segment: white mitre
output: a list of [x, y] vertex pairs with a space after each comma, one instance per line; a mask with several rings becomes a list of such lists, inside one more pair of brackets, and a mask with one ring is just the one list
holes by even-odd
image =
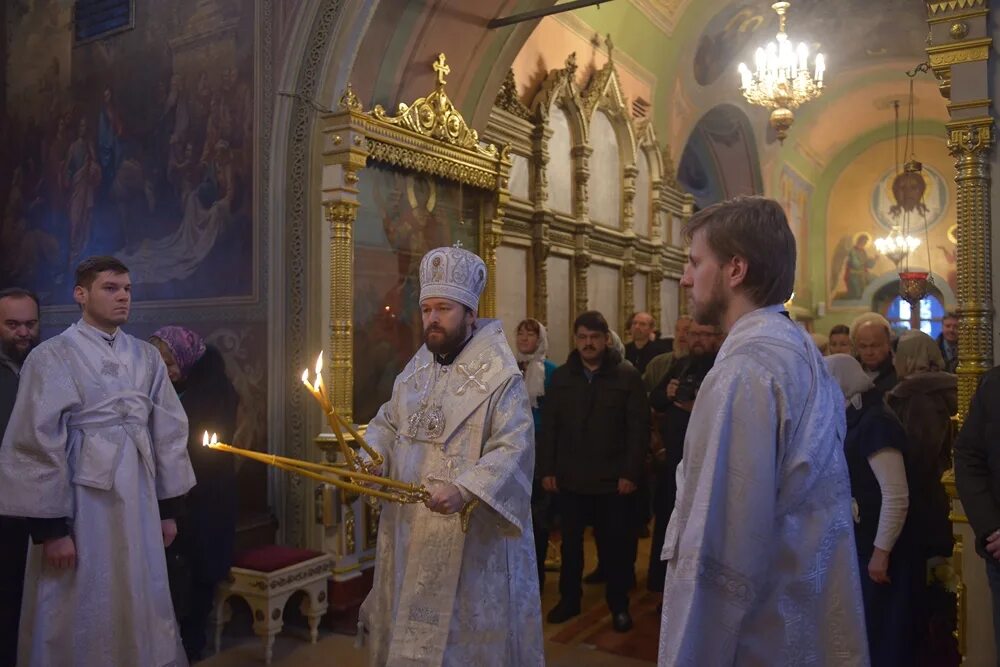
[[459, 247], [440, 247], [430, 251], [422, 258], [420, 266], [420, 302], [430, 298], [446, 298], [462, 304], [474, 311], [478, 310], [479, 300], [485, 285], [487, 272], [484, 261], [473, 253]]

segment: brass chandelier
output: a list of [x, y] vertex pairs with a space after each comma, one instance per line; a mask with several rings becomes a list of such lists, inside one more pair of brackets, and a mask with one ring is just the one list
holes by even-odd
[[775, 40], [755, 51], [754, 72], [744, 63], [739, 64], [738, 69], [741, 79], [740, 89], [747, 101], [755, 105], [772, 109], [769, 121], [778, 139], [782, 143], [795, 119], [793, 110], [806, 102], [818, 97], [822, 92], [825, 61], [823, 54], [817, 53], [813, 61], [813, 73], [809, 68], [809, 49], [803, 41], [794, 48], [786, 33], [786, 14], [790, 4], [787, 0], [773, 3], [772, 8], [779, 16], [779, 29]]

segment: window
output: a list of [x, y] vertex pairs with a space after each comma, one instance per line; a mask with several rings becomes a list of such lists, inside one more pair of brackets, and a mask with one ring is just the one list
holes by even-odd
[[904, 330], [918, 329], [935, 338], [941, 333], [942, 321], [945, 310], [940, 300], [935, 295], [928, 295], [918, 303], [916, 307], [911, 307], [911, 304], [900, 297], [896, 297], [889, 306], [886, 315], [887, 319], [895, 331]]
[[130, 29], [134, 28], [134, 0], [76, 0], [74, 4], [74, 17], [73, 24], [75, 44], [81, 44], [97, 40]]

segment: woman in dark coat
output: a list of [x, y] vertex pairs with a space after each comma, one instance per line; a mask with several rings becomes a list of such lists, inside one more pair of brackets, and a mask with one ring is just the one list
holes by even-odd
[[951, 418], [957, 411], [957, 377], [944, 371], [945, 362], [935, 341], [924, 332], [914, 331], [900, 337], [894, 361], [898, 384], [886, 395], [886, 402], [898, 417], [906, 432], [910, 450], [908, 458], [910, 464], [913, 505], [911, 510], [919, 526], [926, 557], [951, 557], [953, 548], [952, 526], [949, 520], [950, 502], [940, 477], [951, 467], [951, 453], [953, 442], [953, 428]]
[[884, 403], [873, 382], [856, 359], [846, 354], [835, 354], [825, 358], [831, 374], [837, 381], [845, 397], [847, 429], [844, 446], [851, 487], [856, 546], [858, 555], [870, 656], [873, 667], [913, 665], [915, 659], [914, 640], [920, 621], [915, 613], [915, 601], [919, 596], [925, 572], [924, 559], [912, 541], [913, 522], [908, 519], [909, 493], [906, 462], [907, 436], [901, 424]]
[[237, 485], [233, 458], [202, 446], [203, 432], [217, 433], [221, 442], [233, 443], [236, 427], [238, 395], [226, 374], [224, 359], [216, 348], [206, 344], [198, 334], [182, 327], [166, 326], [156, 331], [150, 340], [161, 352], [170, 377], [189, 420], [188, 450], [197, 482], [187, 496], [184, 513], [178, 520], [178, 538], [168, 551], [168, 562], [172, 564], [171, 586], [184, 646], [190, 661], [199, 660], [207, 642], [205, 630], [217, 583], [226, 577], [232, 562], [237, 514]]

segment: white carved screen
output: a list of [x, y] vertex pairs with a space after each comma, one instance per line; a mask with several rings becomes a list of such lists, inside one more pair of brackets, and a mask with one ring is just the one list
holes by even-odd
[[546, 260], [547, 282], [547, 313], [548, 319], [547, 326], [549, 341], [549, 358], [559, 365], [564, 363], [570, 351], [570, 336], [571, 318], [570, 314], [571, 292], [571, 262], [569, 258], [550, 254]]
[[634, 214], [633, 223], [633, 229], [638, 236], [647, 237], [650, 233], [651, 203], [651, 184], [649, 163], [644, 151], [640, 150], [637, 154], [636, 160], [637, 174], [635, 180], [635, 197], [633, 207]]
[[590, 141], [593, 152], [590, 158], [589, 197], [589, 207], [590, 217], [594, 222], [613, 228], [621, 228], [621, 206], [622, 172], [617, 136], [610, 120], [606, 114], [599, 110], [594, 113], [591, 123]]
[[672, 337], [674, 334], [674, 328], [679, 312], [680, 292], [679, 281], [674, 279], [666, 278], [661, 281], [661, 329], [663, 337]]
[[514, 347], [517, 324], [527, 316], [527, 276], [529, 275], [528, 252], [523, 248], [502, 245], [497, 248], [496, 265], [496, 275], [504, 278], [497, 283], [497, 317], [501, 322], [510, 344]]
[[547, 165], [548, 195], [548, 205], [554, 211], [569, 214], [573, 214], [573, 180], [572, 175], [573, 169], [571, 152], [572, 144], [572, 136], [570, 130], [569, 120], [565, 112], [560, 107], [554, 107], [551, 111], [549, 121], [552, 134], [548, 144], [549, 150], [549, 161]]
[[588, 297], [588, 305], [591, 310], [598, 310], [603, 314], [610, 327], [621, 335], [619, 328], [620, 320], [621, 288], [622, 290], [621, 278], [619, 268], [595, 263], [590, 266], [587, 279]]
[[636, 312], [647, 311], [647, 275], [643, 273], [636, 273], [633, 279], [634, 293], [634, 306]]
[[511, 153], [511, 162], [512, 162], [509, 179], [509, 190], [512, 196], [524, 200], [529, 200], [529, 159], [516, 153]]

